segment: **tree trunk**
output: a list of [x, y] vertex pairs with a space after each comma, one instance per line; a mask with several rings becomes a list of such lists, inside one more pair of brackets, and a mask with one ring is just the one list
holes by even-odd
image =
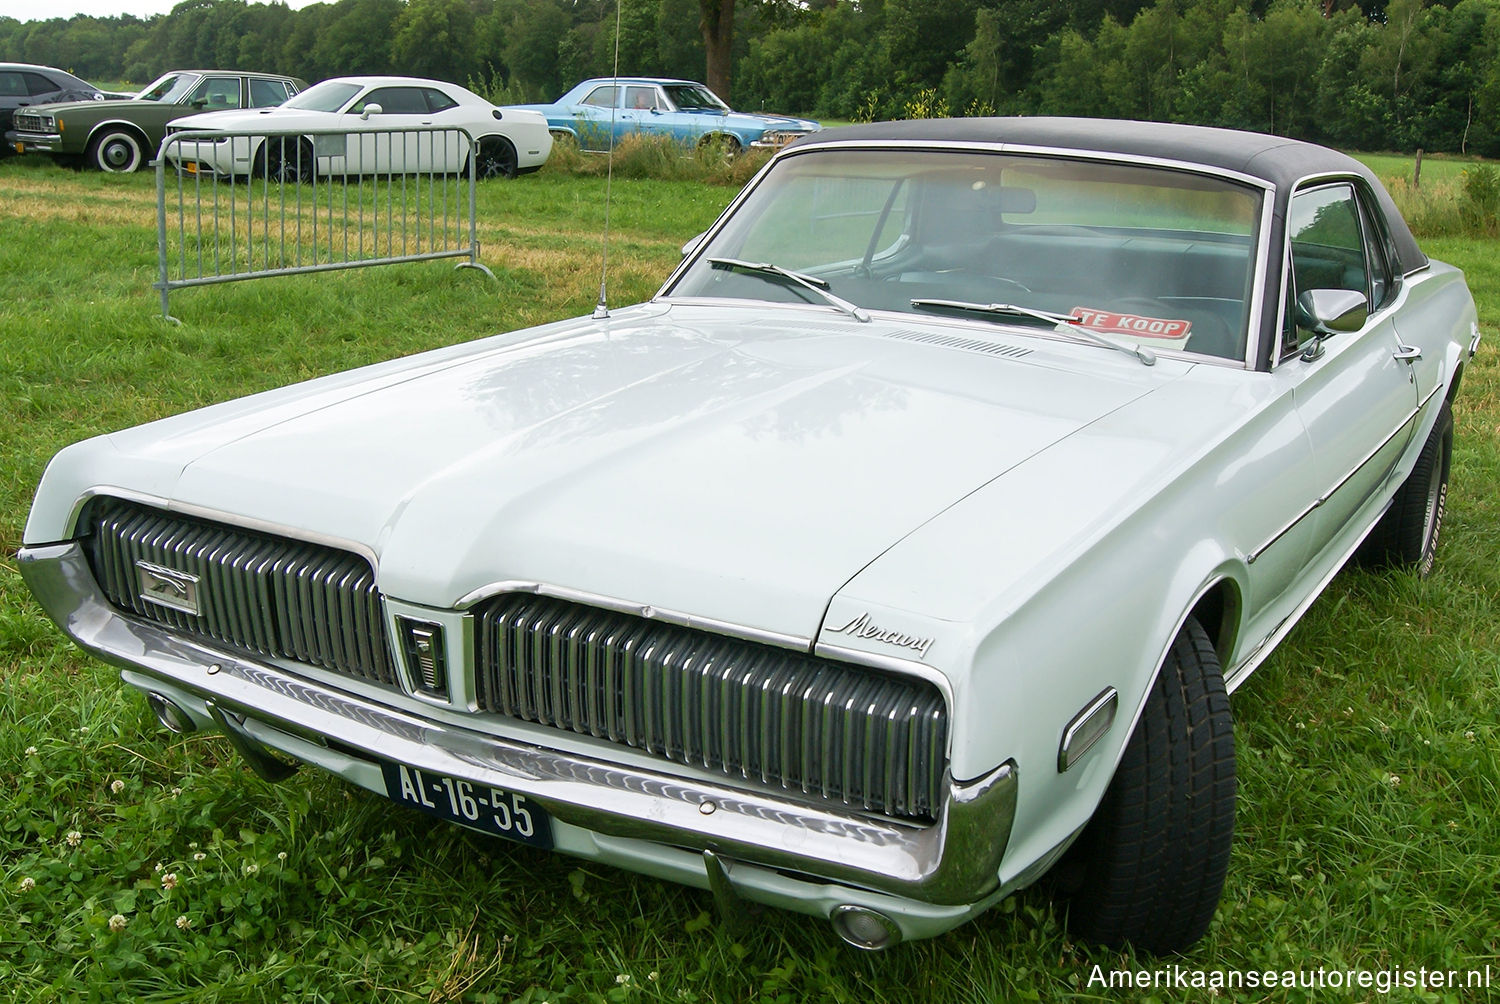
[[701, 27], [707, 58], [705, 84], [726, 103], [730, 103], [733, 27], [735, 0], [699, 0], [701, 15]]

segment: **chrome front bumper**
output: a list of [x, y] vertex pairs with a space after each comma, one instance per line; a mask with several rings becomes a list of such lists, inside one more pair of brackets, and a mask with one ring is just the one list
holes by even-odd
[[747, 899], [825, 917], [850, 904], [880, 911], [896, 920], [906, 938], [931, 936], [959, 924], [1010, 891], [998, 878], [1015, 813], [1018, 771], [1010, 761], [972, 783], [951, 785], [936, 824], [919, 826], [835, 811], [691, 778], [643, 771], [444, 724], [303, 678], [278, 666], [176, 636], [155, 624], [122, 617], [102, 596], [79, 544], [67, 543], [25, 548], [19, 554], [22, 574], [47, 613], [85, 650], [124, 669], [125, 682], [173, 701], [203, 726], [214, 725], [211, 703], [234, 717], [240, 730], [258, 743], [327, 769], [381, 795], [387, 795], [378, 757], [520, 793], [544, 807], [552, 816], [556, 850], [709, 889], [720, 864], [734, 893]]
[[63, 139], [60, 134], [46, 134], [23, 132], [12, 130], [5, 133], [4, 138], [8, 147], [19, 152], [35, 151], [48, 152], [59, 150]]

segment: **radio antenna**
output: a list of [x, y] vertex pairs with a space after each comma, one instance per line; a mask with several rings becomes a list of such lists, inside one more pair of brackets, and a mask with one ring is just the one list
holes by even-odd
[[616, 109], [622, 98], [619, 85], [619, 61], [622, 0], [616, 0], [616, 24], [612, 84], [614, 95], [610, 112], [610, 132], [607, 161], [605, 216], [601, 258], [601, 274], [598, 298], [593, 314], [595, 320], [609, 317], [607, 303], [607, 280], [610, 216], [612, 201], [612, 173], [615, 138]]

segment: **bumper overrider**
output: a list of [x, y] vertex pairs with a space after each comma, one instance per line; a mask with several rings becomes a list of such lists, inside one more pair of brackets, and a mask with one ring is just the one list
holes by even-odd
[[904, 938], [928, 937], [960, 924], [1010, 891], [998, 878], [1015, 813], [1018, 774], [1012, 761], [969, 783], [950, 782], [935, 823], [920, 825], [823, 808], [762, 793], [615, 764], [438, 722], [306, 678], [240, 652], [185, 638], [158, 624], [121, 615], [102, 594], [79, 542], [24, 547], [19, 554], [22, 575], [51, 618], [86, 651], [123, 669], [124, 681], [146, 692], [165, 720], [184, 715], [196, 726], [219, 728], [262, 774], [274, 772], [274, 750], [333, 772], [382, 796], [389, 795], [381, 763], [392, 761], [524, 795], [551, 815], [553, 849], [713, 891], [722, 906], [737, 897], [831, 919], [843, 938], [863, 948], [887, 947]]

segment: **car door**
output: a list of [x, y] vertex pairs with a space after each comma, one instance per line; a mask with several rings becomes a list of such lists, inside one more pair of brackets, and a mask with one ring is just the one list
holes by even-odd
[[572, 111], [576, 135], [581, 149], [596, 152], [606, 150], [612, 145], [612, 125], [620, 89], [614, 85], [602, 85], [592, 89]]
[[[1284, 327], [1281, 367], [1290, 367], [1296, 379], [1296, 407], [1312, 446], [1317, 483], [1323, 487], [1311, 514], [1314, 553], [1334, 544], [1356, 516], [1368, 521], [1367, 504], [1381, 491], [1410, 440], [1420, 394], [1409, 348], [1399, 336], [1393, 320], [1403, 292], [1375, 218], [1360, 188], [1350, 180], [1310, 185], [1292, 194], [1287, 226], [1291, 272], [1287, 323]], [[1298, 322], [1294, 306], [1298, 295], [1311, 289], [1341, 289], [1364, 293], [1370, 310], [1360, 330], [1319, 337]]]
[[20, 70], [0, 69], [0, 131], [11, 129], [13, 116], [16, 109], [36, 102], [36, 97], [32, 94], [28, 79], [29, 74]]
[[[443, 173], [457, 173], [464, 168], [469, 154], [470, 140], [466, 132], [472, 133], [474, 123], [466, 120], [464, 108], [453, 98], [438, 88], [424, 85], [420, 91], [429, 111], [425, 119], [432, 131], [419, 135], [417, 163], [421, 171], [433, 170]], [[477, 144], [478, 136], [474, 135], [473, 140]]]
[[211, 75], [203, 78], [194, 88], [183, 104], [195, 110], [206, 111], [219, 111], [239, 109], [244, 106], [241, 78], [237, 76]]
[[661, 121], [664, 101], [655, 85], [633, 84], [624, 87], [622, 105], [617, 108], [614, 131], [615, 143], [632, 133], [653, 133], [665, 130], [667, 126]]
[[[356, 132], [351, 132], [348, 137], [352, 173], [408, 173], [427, 169], [433, 158], [424, 148], [431, 138], [433, 119], [421, 87], [409, 85], [375, 87], [351, 105], [345, 115]], [[360, 118], [370, 105], [379, 105], [381, 110], [367, 119]]]

